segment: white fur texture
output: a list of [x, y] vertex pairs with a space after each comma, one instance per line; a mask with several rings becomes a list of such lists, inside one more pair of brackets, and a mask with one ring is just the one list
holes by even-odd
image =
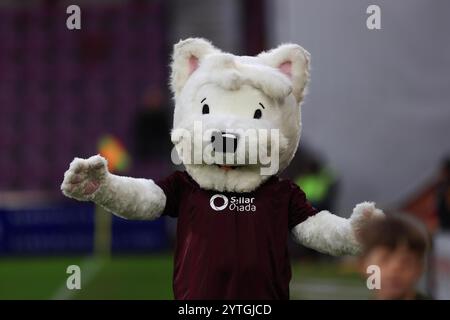
[[373, 219], [381, 218], [385, 216], [382, 210], [376, 208], [374, 202], [363, 202], [358, 204], [354, 207], [353, 212], [349, 220], [351, 224], [352, 228], [355, 232], [359, 232], [365, 225]]
[[[300, 46], [293, 44], [282, 45], [277, 48], [254, 57], [234, 55], [222, 52], [205, 39], [194, 38], [181, 41], [174, 46], [171, 80], [171, 86], [175, 101], [174, 123], [173, 130], [181, 129], [192, 131], [194, 121], [201, 121], [205, 127], [215, 126], [220, 130], [244, 128], [278, 129], [280, 133], [280, 142], [279, 165], [276, 174], [284, 170], [292, 159], [297, 149], [301, 132], [301, 105], [309, 77], [309, 54]], [[237, 169], [224, 171], [216, 166], [209, 164], [191, 164], [184, 162], [186, 169], [192, 177], [202, 188], [233, 192], [254, 191], [268, 176], [261, 175], [258, 165], [241, 166]], [[266, 106], [261, 120], [253, 120], [253, 112], [262, 100]], [[202, 115], [202, 101], [205, 97], [211, 111], [207, 116]], [[172, 135], [172, 139], [175, 145], [182, 143], [179, 138]], [[289, 67], [288, 72], [280, 66], [287, 63]]]
[[172, 69], [171, 80], [171, 88], [174, 94], [178, 94], [181, 90], [190, 75], [191, 70], [190, 69], [189, 60], [191, 57], [199, 60], [203, 58], [203, 57], [216, 51], [216, 50], [210, 42], [204, 39], [198, 38], [192, 38], [181, 41], [174, 46], [174, 53], [173, 53], [171, 69]]
[[281, 65], [286, 62], [292, 63], [291, 79], [293, 88], [293, 94], [299, 102], [303, 100], [309, 80], [310, 75], [309, 71], [310, 67], [310, 54], [303, 48], [295, 44], [285, 44], [267, 52], [263, 52], [257, 56], [262, 61], [275, 68], [277, 68]]
[[86, 159], [74, 158], [64, 176], [64, 180], [61, 186], [61, 190], [66, 196], [83, 201], [93, 201], [116, 215], [126, 219], [147, 220], [152, 220], [158, 218], [164, 209], [166, 201], [166, 197], [161, 189], [151, 179], [139, 179], [114, 175], [108, 172], [106, 159], [98, 155]]
[[357, 205], [354, 209], [351, 217], [347, 219], [334, 215], [327, 211], [322, 211], [311, 217], [294, 227], [291, 232], [296, 242], [320, 252], [336, 256], [345, 255], [355, 255], [361, 252], [361, 246], [357, 239], [358, 232], [361, 226], [373, 219], [379, 218], [384, 216], [383, 212], [375, 207], [374, 203], [364, 202]]

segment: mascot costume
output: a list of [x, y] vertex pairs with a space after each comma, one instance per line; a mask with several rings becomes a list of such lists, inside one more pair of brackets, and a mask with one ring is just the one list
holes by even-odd
[[[106, 160], [98, 155], [85, 159], [75, 158], [65, 174], [61, 189], [66, 196], [83, 201], [92, 201], [118, 216], [128, 219], [152, 220], [164, 216], [178, 217], [173, 282], [175, 299], [288, 299], [291, 270], [287, 246], [287, 235], [291, 235], [296, 242], [323, 253], [334, 255], [357, 254], [360, 249], [358, 230], [370, 220], [384, 214], [369, 201], [356, 205], [349, 220], [325, 211], [318, 211], [308, 203], [303, 191], [291, 181], [279, 179], [278, 174], [289, 164], [297, 149], [301, 131], [301, 108], [309, 78], [309, 53], [297, 44], [285, 44], [256, 56], [237, 56], [222, 52], [205, 39], [191, 38], [175, 44], [171, 69], [171, 86], [175, 103], [173, 127], [171, 138], [178, 156], [187, 171], [177, 171], [161, 181], [120, 176], [108, 172]], [[271, 154], [269, 161], [260, 154]], [[251, 150], [261, 151], [255, 157]]]

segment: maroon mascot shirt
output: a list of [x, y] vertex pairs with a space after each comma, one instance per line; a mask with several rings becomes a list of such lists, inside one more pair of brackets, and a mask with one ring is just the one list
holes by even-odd
[[298, 186], [288, 180], [281, 180], [274, 175], [254, 191], [249, 193], [229, 193], [203, 189], [185, 172], [177, 171], [167, 178], [157, 183], [163, 190], [167, 198], [163, 215], [178, 217], [173, 286], [175, 299], [288, 299], [291, 270], [287, 247], [287, 239], [289, 230], [318, 212], [307, 201], [305, 195]]

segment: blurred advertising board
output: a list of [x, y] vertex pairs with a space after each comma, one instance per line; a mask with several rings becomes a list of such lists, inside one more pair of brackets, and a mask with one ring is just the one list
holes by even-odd
[[[40, 206], [29, 208], [14, 208], [0, 209], [0, 255], [23, 255], [92, 253], [94, 245], [95, 221], [94, 216], [95, 206], [90, 203], [76, 203], [45, 206]], [[168, 244], [164, 219], [153, 221], [131, 221], [113, 217], [111, 225], [111, 246], [113, 252], [151, 252], [167, 248]]]

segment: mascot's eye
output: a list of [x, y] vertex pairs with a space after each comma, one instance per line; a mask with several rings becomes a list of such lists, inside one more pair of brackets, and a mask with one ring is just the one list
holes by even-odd
[[202, 114], [209, 114], [209, 108], [208, 104], [204, 104], [202, 108]]
[[260, 119], [262, 116], [262, 111], [259, 109], [255, 110], [255, 112], [253, 118], [256, 119]]

